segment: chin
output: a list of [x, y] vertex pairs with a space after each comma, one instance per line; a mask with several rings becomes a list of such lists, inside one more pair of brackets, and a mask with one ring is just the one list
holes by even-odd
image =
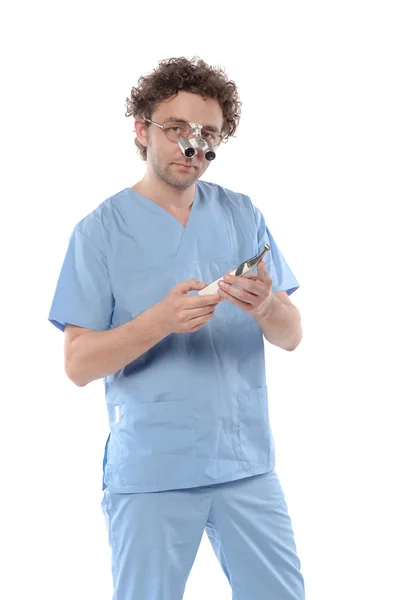
[[164, 175], [166, 175], [165, 179], [172, 185], [177, 186], [175, 187], [185, 188], [189, 187], [195, 183], [202, 173], [197, 170], [193, 173], [187, 172], [185, 175], [183, 172], [181, 176], [177, 177], [175, 173], [172, 174], [169, 172]]
[[184, 180], [186, 181], [180, 180], [169, 180], [169, 183], [173, 186], [179, 189], [185, 189], [189, 188], [196, 182], [197, 178], [188, 180]]

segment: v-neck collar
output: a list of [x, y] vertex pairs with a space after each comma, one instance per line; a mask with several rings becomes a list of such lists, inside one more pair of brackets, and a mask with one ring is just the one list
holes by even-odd
[[163, 207], [158, 204], [146, 196], [138, 192], [130, 187], [126, 188], [129, 192], [137, 195], [152, 206], [156, 211], [160, 211], [164, 214], [168, 215], [179, 227], [185, 231], [188, 227], [192, 221], [193, 213], [198, 203], [198, 186], [196, 182], [194, 199], [191, 208], [187, 222], [185, 226], [172, 214]]

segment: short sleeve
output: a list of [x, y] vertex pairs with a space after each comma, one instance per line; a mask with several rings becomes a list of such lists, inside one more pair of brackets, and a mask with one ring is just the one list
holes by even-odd
[[253, 205], [255, 213], [255, 218], [257, 227], [259, 250], [260, 252], [264, 247], [266, 243], [271, 247], [270, 251], [266, 253], [264, 260], [266, 268], [270, 275], [273, 283], [272, 288], [272, 292], [286, 291], [287, 295], [290, 295], [299, 288], [300, 285], [294, 275], [278, 246], [266, 224], [263, 215], [259, 209]]
[[53, 324], [63, 332], [66, 323], [94, 330], [105, 330], [109, 328], [113, 309], [113, 298], [111, 290], [106, 258], [101, 249], [98, 240], [87, 235], [79, 229], [75, 228], [70, 238], [67, 250], [57, 284], [48, 319]]

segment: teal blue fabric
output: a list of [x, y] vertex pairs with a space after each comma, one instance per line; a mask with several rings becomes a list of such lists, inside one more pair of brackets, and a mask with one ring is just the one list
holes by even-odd
[[[103, 460], [103, 487], [114, 493], [138, 493], [195, 487], [231, 481], [271, 471], [275, 464], [275, 450], [269, 420], [268, 398], [263, 333], [254, 318], [226, 300], [217, 306], [211, 320], [197, 332], [169, 335], [137, 359], [116, 373], [104, 378], [106, 400], [110, 429]], [[70, 238], [48, 319], [63, 332], [66, 323], [100, 331], [120, 326], [160, 301], [178, 282], [193, 278], [210, 283], [260, 251], [267, 242], [271, 247], [264, 260], [273, 282], [272, 292], [285, 290], [289, 296], [300, 286], [270, 231], [261, 212], [246, 195], [233, 192], [215, 184], [197, 181], [194, 202], [185, 228], [170, 213], [147, 198], [127, 188], [107, 199], [76, 225]], [[94, 423], [87, 423], [88, 440]]]
[[105, 489], [102, 504], [112, 554], [113, 600], [182, 600], [186, 583], [205, 531], [222, 569], [232, 589], [232, 600], [305, 600], [305, 588], [287, 504], [276, 472], [272, 470], [268, 473], [218, 485], [140, 494], [115, 494]]

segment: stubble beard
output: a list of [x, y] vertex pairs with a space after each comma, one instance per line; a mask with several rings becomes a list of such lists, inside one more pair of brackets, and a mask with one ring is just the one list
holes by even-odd
[[[171, 164], [162, 164], [158, 157], [149, 154], [148, 152], [147, 158], [150, 162], [153, 169], [158, 178], [172, 186], [180, 190], [186, 189], [192, 186], [199, 178], [203, 173], [197, 168], [191, 173], [183, 173], [180, 175], [172, 171], [178, 168]], [[182, 156], [182, 162], [184, 161], [183, 154]], [[149, 144], [150, 148], [151, 144]]]
[[196, 182], [200, 175], [198, 175], [198, 170], [196, 169], [191, 173], [183, 173], [180, 175], [176, 173], [172, 172], [172, 170], [178, 168], [173, 165], [166, 165], [164, 166], [155, 161], [152, 161], [152, 166], [158, 177], [170, 185], [176, 188], [181, 190], [186, 189], [190, 187]]

